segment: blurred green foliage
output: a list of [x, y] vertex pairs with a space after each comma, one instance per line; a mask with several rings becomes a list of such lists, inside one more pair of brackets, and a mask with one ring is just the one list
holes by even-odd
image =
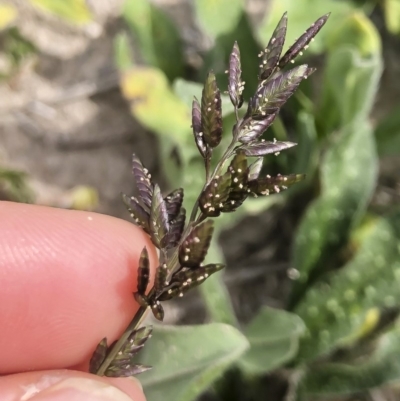
[[27, 183], [27, 174], [23, 172], [6, 168], [4, 167], [0, 167], [0, 200], [6, 200], [27, 203], [32, 203], [34, 199], [34, 196], [32, 191]]
[[[242, 68], [246, 84], [245, 99], [254, 90], [257, 79], [257, 54], [265, 44], [284, 11], [288, 11], [289, 22], [286, 47], [317, 18], [329, 11], [333, 14], [302, 60], [316, 54], [323, 55], [325, 62], [322, 73], [303, 84], [288, 108], [291, 130], [285, 129], [286, 121], [278, 120], [272, 127], [274, 137], [298, 141], [296, 152], [269, 162], [268, 167], [283, 172], [305, 172], [308, 176], [306, 183], [284, 194], [248, 203], [236, 213], [222, 216], [216, 220], [217, 234], [232, 226], [248, 213], [257, 213], [277, 203], [283, 203], [312, 188], [319, 188], [314, 199], [304, 212], [295, 235], [291, 262], [299, 278], [294, 284], [288, 307], [291, 312], [265, 308], [242, 330], [250, 344], [250, 350], [235, 363], [252, 382], [266, 373], [286, 365], [299, 377], [298, 391], [301, 396], [350, 394], [399, 379], [400, 336], [398, 327], [394, 325], [400, 305], [399, 277], [400, 267], [400, 214], [368, 217], [368, 207], [377, 182], [379, 155], [400, 154], [400, 121], [398, 117], [398, 105], [374, 125], [370, 120], [383, 68], [381, 36], [369, 16], [377, 5], [372, 1], [365, 2], [308, 0], [304, 2], [273, 0], [261, 25], [251, 27], [242, 1], [195, 0], [194, 15], [204, 35], [214, 41], [214, 46], [202, 56], [203, 65], [190, 77], [198, 82], [187, 82], [180, 40], [174, 24], [165, 20], [165, 15], [144, 0], [137, 2], [127, 0], [124, 15], [136, 39], [147, 66], [137, 66], [137, 55], [131, 56], [127, 36], [119, 36], [116, 41], [116, 62], [121, 71], [121, 89], [130, 102], [133, 114], [142, 124], [158, 135], [164, 171], [172, 187], [186, 187], [185, 206], [191, 207], [204, 183], [202, 162], [193, 143], [190, 112], [192, 96], [199, 98], [205, 73], [210, 69], [215, 70], [221, 89], [226, 86], [225, 70], [234, 40], [238, 41], [242, 54]], [[229, 297], [217, 274], [200, 288], [212, 320], [237, 325]], [[394, 34], [399, 33], [399, 1], [389, 0], [382, 3], [388, 29]], [[224, 126], [227, 138], [234, 123], [233, 109], [227, 98], [223, 98]], [[156, 396], [150, 388], [148, 395], [150, 401], [159, 399], [161, 393], [165, 399], [176, 399], [175, 392], [160, 381]], [[163, 38], [151, 28], [155, 15], [162, 16]], [[185, 338], [172, 339], [169, 334], [165, 341], [187, 346]], [[161, 49], [175, 48], [174, 62]], [[343, 262], [343, 250], [351, 247], [353, 255]], [[212, 256], [223, 255], [215, 244]], [[388, 325], [383, 324], [388, 313], [393, 315]], [[208, 341], [205, 337], [200, 349], [208, 349]], [[182, 380], [190, 387], [191, 375]], [[162, 358], [175, 357], [164, 350]], [[187, 391], [193, 396], [181, 399], [193, 399], [198, 392]], [[133, 7], [140, 7], [142, 12], [134, 12]]]
[[32, 5], [44, 11], [52, 14], [70, 23], [80, 25], [89, 23], [93, 18], [92, 14], [85, 0], [65, 0], [61, 1], [57, 0], [29, 0]]

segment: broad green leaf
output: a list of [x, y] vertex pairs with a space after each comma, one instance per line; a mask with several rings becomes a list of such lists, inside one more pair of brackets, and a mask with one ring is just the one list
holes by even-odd
[[126, 33], [120, 33], [115, 36], [114, 42], [114, 57], [115, 63], [119, 71], [123, 72], [129, 70], [133, 67], [133, 55], [130, 46], [128, 37]]
[[223, 34], [226, 34], [232, 31], [236, 26], [239, 20], [241, 13], [243, 12], [244, 4], [243, 0], [195, 0], [194, 3], [195, 9], [195, 13], [200, 25], [211, 38], [215, 38]]
[[339, 135], [336, 141], [329, 149], [322, 163], [321, 170], [321, 182], [322, 190], [321, 197], [317, 199], [310, 205], [301, 222], [297, 232], [294, 245], [292, 264], [299, 271], [300, 277], [294, 288], [292, 303], [300, 296], [305, 285], [309, 280], [310, 276], [326, 265], [335, 253], [347, 240], [351, 230], [358, 222], [365, 210], [374, 189], [377, 175], [377, 159], [373, 134], [370, 126], [366, 122], [362, 125], [351, 125]]
[[[238, 324], [233, 308], [228, 291], [223, 281], [224, 270], [223, 270], [214, 274], [203, 283], [199, 288], [208, 311], [208, 312], [213, 322], [226, 323], [235, 326], [239, 325]], [[224, 263], [225, 259], [221, 249], [217, 242], [219, 228], [217, 227], [206, 258], [206, 263]], [[218, 224], [218, 219], [215, 223]]]
[[183, 74], [184, 65], [182, 40], [175, 25], [164, 12], [147, 0], [126, 0], [124, 4], [123, 15], [136, 37], [138, 41], [142, 55], [146, 62], [152, 66], [160, 68], [166, 75], [170, 81]]
[[381, 42], [380, 35], [377, 29], [370, 19], [363, 13], [359, 11], [355, 11], [340, 22], [327, 40], [328, 49], [331, 51], [341, 47], [341, 46], [348, 45], [355, 47], [363, 57], [368, 57], [375, 54], [379, 54], [381, 51]]
[[141, 362], [154, 366], [153, 370], [143, 373], [139, 377], [148, 401], [191, 401], [210, 385], [233, 363], [243, 354], [248, 347], [248, 341], [239, 331], [229, 325], [215, 323], [199, 326], [157, 326], [149, 343], [140, 354]]
[[382, 69], [382, 58], [377, 54], [368, 58], [362, 58], [359, 52], [353, 47], [343, 47], [329, 54], [326, 67], [324, 72], [322, 100], [321, 107], [318, 113], [318, 122], [325, 134], [329, 133], [333, 130], [344, 126], [356, 120], [363, 121], [367, 119], [373, 105], [378, 87]]
[[375, 130], [375, 137], [376, 139], [378, 152], [380, 156], [393, 155], [398, 155], [400, 152], [400, 106], [396, 106], [381, 120], [380, 120]]
[[21, 171], [13, 170], [8, 169], [0, 166], [0, 187], [6, 198], [5, 200], [27, 203], [34, 203], [34, 194], [28, 183], [28, 177], [26, 173]]
[[317, 166], [318, 160], [317, 135], [314, 116], [310, 113], [305, 111], [299, 111], [297, 118], [297, 135], [296, 142], [298, 142], [295, 153], [296, 161], [293, 171], [297, 173], [303, 173], [307, 175], [307, 178], [313, 178]]
[[236, 40], [240, 49], [241, 57], [242, 79], [245, 83], [243, 95], [246, 102], [253, 95], [258, 83], [258, 66], [259, 62], [258, 55], [261, 49], [254, 37], [251, 23], [245, 13], [243, 12], [240, 17], [237, 25], [234, 30], [227, 34], [219, 36], [216, 40], [214, 45], [204, 58], [204, 63], [200, 75], [201, 81], [204, 81], [209, 71], [213, 70], [216, 75], [219, 86], [222, 91], [227, 90], [228, 82], [228, 76], [225, 72], [229, 65], [229, 57]]
[[87, 5], [85, 0], [65, 0], [61, 1], [49, 0], [29, 0], [33, 5], [48, 12], [57, 16], [69, 22], [79, 25], [89, 23], [93, 18], [92, 14]]
[[131, 103], [131, 109], [134, 115], [143, 126], [151, 130], [159, 135], [168, 136], [174, 143], [178, 143], [191, 135], [191, 121], [190, 110], [173, 92], [166, 77], [161, 70], [153, 68], [141, 68], [137, 67], [121, 75], [121, 88], [124, 95]]
[[363, 243], [354, 258], [338, 272], [332, 275], [330, 281], [314, 285], [308, 292], [295, 310], [298, 315], [302, 318], [307, 328], [306, 334], [301, 341], [299, 355], [299, 361], [303, 362], [329, 353], [338, 347], [351, 345], [372, 331], [378, 323], [381, 309], [400, 307], [400, 212], [396, 212], [386, 218], [382, 218], [375, 226]]
[[400, 34], [400, 0], [385, 0], [381, 3], [383, 4], [384, 14], [387, 29], [393, 34]]
[[372, 388], [381, 386], [389, 382], [398, 381], [400, 378], [400, 328], [397, 323], [397, 326], [376, 340], [375, 348], [370, 354], [364, 355], [356, 360], [348, 363], [331, 363], [319, 364], [315, 368], [311, 367], [306, 374], [301, 385], [302, 391], [309, 394], [318, 395], [322, 396], [351, 394]]
[[267, 307], [263, 307], [257, 315], [243, 331], [250, 343], [250, 348], [242, 357], [239, 362], [240, 365], [245, 372], [249, 374], [264, 374], [281, 366], [292, 359], [297, 353], [299, 344], [299, 340], [305, 329], [304, 323], [299, 317], [291, 313], [285, 311]]
[[0, 3], [0, 31], [1, 31], [7, 28], [14, 23], [18, 16], [18, 14], [17, 10], [14, 6], [7, 4]]
[[326, 13], [331, 12], [329, 20], [316, 37], [309, 47], [309, 51], [319, 53], [325, 50], [326, 42], [336, 27], [338, 23], [354, 9], [354, 6], [348, 2], [339, 2], [335, 0], [304, 0], [300, 1], [286, 0], [272, 0], [270, 8], [266, 14], [264, 20], [257, 33], [260, 41], [265, 47], [273, 31], [278, 23], [284, 12], [288, 12], [288, 27], [284, 50], [293, 44], [300, 34], [304, 32], [313, 22]]

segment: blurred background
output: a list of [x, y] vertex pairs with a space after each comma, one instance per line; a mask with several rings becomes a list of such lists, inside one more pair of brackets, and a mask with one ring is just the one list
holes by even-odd
[[[216, 73], [221, 92], [226, 91], [228, 59], [235, 39], [241, 50], [245, 102], [253, 94], [257, 84], [258, 53], [264, 48], [283, 13], [288, 11], [288, 28], [285, 49], [319, 17], [331, 11], [327, 24], [296, 63], [306, 63], [319, 69], [296, 91], [264, 138], [295, 141], [299, 145], [278, 157], [265, 158], [264, 174], [306, 173], [307, 179], [284, 193], [249, 201], [234, 214], [226, 214], [215, 220], [218, 239], [209, 251], [211, 260], [227, 262], [226, 272], [207, 281], [200, 291], [166, 305], [166, 322], [175, 325], [222, 322], [240, 329], [251, 349], [231, 356], [241, 347], [232, 340], [232, 349], [213, 348], [213, 334], [193, 338], [197, 354], [181, 365], [190, 370], [195, 359], [211, 361], [212, 372], [199, 363], [188, 380], [166, 367], [172, 378], [143, 376], [149, 400], [265, 400], [274, 401], [313, 400], [394, 401], [400, 399], [400, 327], [397, 320], [400, 310], [400, 45], [400, 0], [1, 0], [0, 7], [0, 199], [74, 209], [89, 210], [129, 219], [119, 193], [135, 193], [130, 164], [132, 152], [136, 153], [165, 192], [181, 186], [185, 188], [185, 207], [190, 209], [203, 184], [203, 166], [192, 137], [190, 110], [193, 95], [200, 99], [203, 81], [210, 68]], [[225, 136], [220, 148], [229, 142], [235, 115], [227, 95], [222, 101]], [[172, 341], [189, 341], [189, 334]], [[166, 338], [161, 352], [168, 353]], [[204, 349], [215, 351], [202, 356]]]

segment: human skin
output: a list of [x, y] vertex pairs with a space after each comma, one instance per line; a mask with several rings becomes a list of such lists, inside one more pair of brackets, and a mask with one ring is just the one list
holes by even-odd
[[111, 379], [88, 374], [88, 362], [98, 342], [105, 336], [110, 344], [119, 337], [130, 321], [138, 307], [131, 294], [136, 289], [137, 265], [140, 253], [145, 245], [148, 249], [153, 273], [157, 258], [155, 250], [146, 234], [135, 226], [122, 220], [90, 212], [71, 211], [0, 201], [0, 376], [0, 401], [57, 401], [144, 400], [144, 396], [137, 381], [129, 379]]

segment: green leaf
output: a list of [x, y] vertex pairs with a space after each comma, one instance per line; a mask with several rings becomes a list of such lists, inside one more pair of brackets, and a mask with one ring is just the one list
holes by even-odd
[[[151, 130], [161, 136], [167, 136], [176, 143], [182, 142], [187, 138], [192, 139], [191, 126], [191, 113], [189, 108], [175, 95], [170, 87], [166, 77], [161, 70], [153, 68], [141, 68], [137, 67], [123, 74], [121, 78], [121, 88], [124, 95], [131, 103], [131, 109], [134, 115], [143, 126]], [[196, 151], [195, 146], [193, 151]]]
[[393, 34], [400, 34], [400, 0], [384, 0], [383, 3], [384, 15], [387, 29]]
[[133, 55], [129, 43], [129, 39], [126, 33], [120, 33], [115, 36], [114, 42], [114, 59], [118, 70], [122, 71], [126, 71], [133, 68]]
[[381, 120], [380, 120], [375, 130], [375, 137], [377, 144], [378, 152], [380, 156], [394, 155], [398, 155], [400, 152], [400, 106], [396, 106]]
[[[237, 321], [230, 298], [228, 291], [223, 281], [224, 270], [215, 274], [202, 284], [199, 288], [207, 308], [208, 313], [214, 322], [226, 323], [237, 327]], [[218, 233], [216, 232], [213, 240], [211, 243], [206, 259], [206, 263], [224, 263], [225, 259], [221, 249], [217, 242], [217, 237]], [[218, 222], [219, 218], [216, 222], [219, 228]]]
[[347, 241], [350, 231], [359, 221], [366, 208], [375, 186], [377, 175], [377, 159], [373, 134], [370, 126], [366, 123], [359, 125], [351, 125], [341, 133], [326, 155], [321, 167], [321, 178], [322, 192], [321, 197], [314, 201], [307, 210], [301, 222], [296, 235], [293, 252], [292, 264], [300, 272], [300, 278], [294, 286], [292, 301], [292, 305], [300, 295], [310, 278], [324, 268], [338, 249]]
[[147, 0], [126, 0], [124, 4], [123, 15], [129, 26], [137, 37], [142, 55], [146, 62], [152, 66], [160, 68], [166, 75], [170, 81], [183, 74], [184, 62], [182, 41], [175, 24], [159, 9]]
[[349, 363], [327, 363], [318, 365], [309, 369], [306, 374], [301, 385], [302, 392], [315, 395], [325, 395], [350, 394], [363, 391], [374, 387], [378, 387], [392, 381], [397, 381], [400, 377], [400, 328], [397, 323], [397, 326], [379, 338], [374, 345], [375, 349], [370, 354], [364, 355], [360, 358]]
[[[216, 40], [214, 45], [204, 58], [204, 63], [200, 72], [200, 78], [203, 82], [210, 69], [214, 71], [217, 77], [218, 84], [222, 91], [228, 87], [228, 74], [225, 72], [229, 65], [229, 57], [232, 50], [232, 45], [236, 40], [241, 50], [241, 57], [242, 79], [245, 83], [243, 94], [245, 100], [250, 98], [254, 94], [254, 90], [257, 86], [258, 82], [258, 61], [257, 56], [260, 52], [261, 48], [254, 38], [252, 26], [246, 14], [243, 12], [240, 17], [238, 23], [232, 31], [227, 34], [219, 36]], [[218, 16], [219, 20], [225, 20], [225, 17]], [[226, 12], [222, 15], [226, 16]]]
[[348, 45], [355, 47], [360, 53], [362, 57], [368, 57], [381, 52], [381, 41], [379, 32], [371, 20], [361, 11], [355, 11], [339, 22], [327, 41], [328, 49], [331, 51], [341, 47], [341, 46]]
[[380, 311], [385, 308], [400, 307], [400, 211], [381, 219], [363, 242], [357, 255], [339, 271], [331, 276], [331, 280], [326, 283], [319, 283], [309, 290], [303, 300], [294, 311], [302, 318], [307, 328], [306, 336], [302, 337], [299, 354], [299, 361], [306, 361], [331, 352], [338, 347], [350, 346], [373, 331], [379, 321]]
[[354, 47], [343, 47], [329, 54], [326, 67], [322, 86], [323, 90], [321, 107], [318, 113], [318, 123], [322, 128], [325, 135], [333, 130], [357, 120], [362, 121], [366, 120], [374, 103], [382, 70], [382, 60], [380, 56], [376, 54], [368, 59], [362, 58], [359, 52]]
[[281, 366], [292, 359], [297, 354], [300, 336], [305, 332], [305, 327], [301, 319], [297, 316], [288, 312], [267, 307], [264, 307], [243, 331], [250, 343], [250, 349], [244, 354], [239, 363], [242, 369], [249, 374], [264, 374]]
[[47, 0], [30, 0], [31, 3], [39, 8], [51, 13], [69, 22], [80, 25], [89, 23], [93, 18], [92, 14], [87, 5], [85, 0], [65, 0], [61, 1]]
[[228, 325], [214, 323], [200, 326], [158, 326], [154, 329], [150, 344], [139, 354], [142, 361], [155, 367], [151, 371], [143, 373], [139, 378], [143, 386], [148, 401], [163, 401], [167, 400], [182, 401], [192, 401], [205, 389], [209, 386], [234, 362], [239, 358], [248, 347], [248, 343], [245, 337], [236, 329]]
[[0, 189], [5, 195], [6, 199], [3, 198], [2, 200], [7, 200], [26, 203], [34, 203], [34, 194], [28, 183], [28, 177], [27, 173], [21, 171], [13, 170], [8, 169], [0, 166]]
[[211, 38], [215, 38], [223, 34], [226, 34], [232, 31], [236, 26], [240, 18], [240, 16], [243, 11], [243, 0], [195, 0], [194, 4], [195, 10], [195, 15], [196, 15], [200, 25]]
[[271, 6], [257, 32], [260, 43], [264, 45], [267, 43], [274, 29], [285, 12], [288, 14], [288, 24], [285, 45], [286, 49], [293, 44], [298, 36], [307, 29], [312, 22], [326, 13], [331, 12], [330, 18], [326, 24], [316, 37], [310, 46], [309, 51], [316, 53], [321, 53], [325, 48], [327, 39], [340, 21], [354, 9], [354, 6], [346, 2], [339, 2], [335, 0], [327, 0], [323, 1], [317, 0], [305, 0], [301, 1], [283, 0], [271, 0]]
[[305, 111], [299, 111], [297, 118], [297, 131], [298, 135], [295, 140], [298, 143], [295, 154], [296, 160], [292, 171], [299, 173], [306, 173], [306, 178], [312, 178], [317, 167], [318, 161], [317, 134], [314, 115]]

